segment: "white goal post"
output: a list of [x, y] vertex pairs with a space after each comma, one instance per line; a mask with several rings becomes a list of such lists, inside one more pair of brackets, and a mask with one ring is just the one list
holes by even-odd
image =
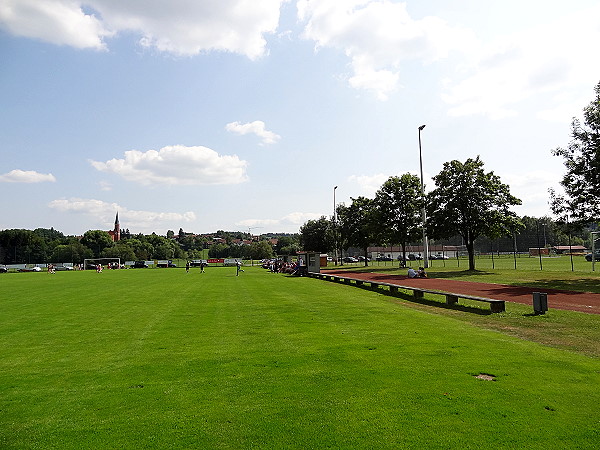
[[107, 266], [112, 263], [116, 264], [118, 268], [121, 267], [121, 262], [120, 258], [90, 258], [88, 259], [84, 259], [84, 263], [83, 268], [88, 269], [90, 268], [95, 269], [97, 265]]

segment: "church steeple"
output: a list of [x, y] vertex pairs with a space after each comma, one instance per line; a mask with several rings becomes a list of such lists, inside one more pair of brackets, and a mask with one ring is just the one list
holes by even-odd
[[121, 236], [120, 233], [120, 227], [118, 213], [117, 211], [116, 216], [114, 230], [113, 239], [115, 242], [119, 241]]

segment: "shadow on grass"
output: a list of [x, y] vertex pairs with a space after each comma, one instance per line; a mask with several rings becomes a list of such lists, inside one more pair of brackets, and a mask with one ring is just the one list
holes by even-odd
[[458, 271], [438, 272], [430, 270], [428, 271], [430, 278], [451, 279], [458, 278], [462, 278], [466, 276], [484, 276], [491, 275], [492, 272], [483, 271], [479, 270], [466, 270]]
[[548, 290], [555, 290], [576, 295], [581, 292], [600, 293], [600, 285], [598, 280], [581, 278], [583, 279], [540, 279], [519, 283], [515, 282], [514, 285], [525, 286], [535, 284], [537, 290], [547, 289]]
[[[396, 265], [383, 266], [371, 265], [366, 266], [363, 264], [351, 265], [353, 264], [345, 264], [345, 265], [321, 267], [322, 270], [349, 270], [359, 272], [395, 272], [401, 270], [407, 270], [408, 267], [403, 268]], [[414, 268], [418, 267], [418, 265], [415, 265]]]
[[[356, 272], [365, 272], [388, 273], [399, 274], [397, 273], [405, 274], [409, 267], [416, 269], [420, 266], [418, 265], [419, 264], [405, 267], [393, 266], [388, 266], [384, 267], [378, 266], [347, 266], [325, 267], [322, 270], [332, 270], [339, 271], [344, 270]], [[457, 278], [461, 278], [467, 276], [483, 276], [492, 274], [494, 273], [480, 270], [442, 271], [438, 272], [430, 268], [427, 271], [431, 278], [444, 278], [448, 279]]]

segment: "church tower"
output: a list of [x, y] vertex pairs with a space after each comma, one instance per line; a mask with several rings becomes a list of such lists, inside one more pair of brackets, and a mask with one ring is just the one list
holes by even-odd
[[114, 227], [114, 230], [112, 234], [113, 240], [115, 242], [119, 241], [121, 236], [120, 233], [120, 227], [118, 213], [117, 211]]

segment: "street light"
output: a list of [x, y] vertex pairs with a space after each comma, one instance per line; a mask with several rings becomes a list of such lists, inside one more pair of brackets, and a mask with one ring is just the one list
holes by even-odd
[[421, 132], [425, 127], [427, 125], [422, 125], [418, 127], [419, 147], [420, 170], [421, 182], [421, 193], [423, 201], [422, 215], [423, 249], [424, 253], [423, 258], [424, 268], [428, 268], [428, 242], [426, 232], [426, 216], [425, 199], [424, 190], [423, 167], [422, 161], [421, 140]]
[[333, 217], [334, 223], [334, 246], [335, 262], [337, 265], [338, 261], [337, 240], [337, 222], [336, 201], [336, 189], [339, 187], [336, 185], [333, 190], [333, 203], [334, 213]]

